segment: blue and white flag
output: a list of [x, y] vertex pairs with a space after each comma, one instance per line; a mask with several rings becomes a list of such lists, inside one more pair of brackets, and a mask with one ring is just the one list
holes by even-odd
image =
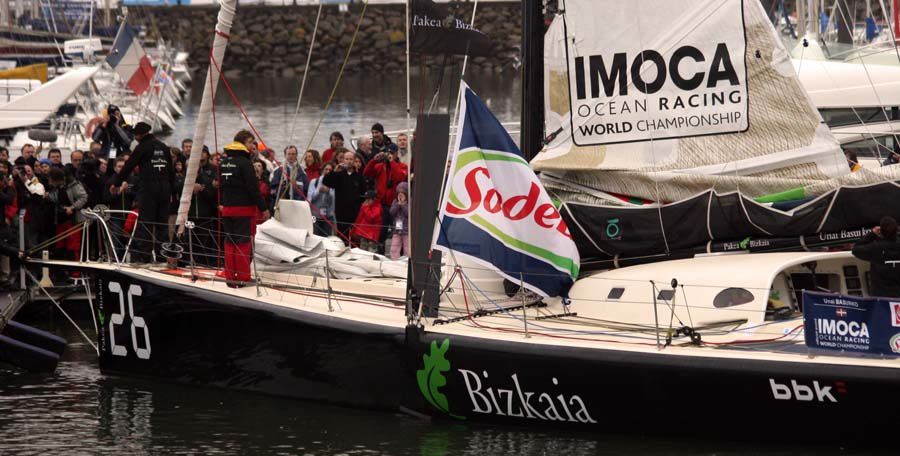
[[576, 246], [560, 213], [517, 146], [500, 123], [479, 98], [466, 84], [461, 84], [462, 95], [455, 148], [451, 161], [434, 238], [435, 248], [467, 257], [478, 263], [493, 269], [514, 283], [522, 281], [527, 288], [543, 296], [565, 295], [578, 275], [580, 260]]

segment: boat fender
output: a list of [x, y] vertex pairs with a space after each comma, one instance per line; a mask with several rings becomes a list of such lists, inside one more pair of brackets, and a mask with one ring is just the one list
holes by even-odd
[[56, 141], [58, 137], [57, 133], [55, 131], [43, 129], [30, 129], [28, 132], [28, 138], [33, 141], [51, 143]]
[[27, 370], [37, 372], [51, 372], [55, 370], [59, 360], [59, 355], [44, 349], [25, 343], [4, 335], [0, 335], [0, 361], [2, 361]]
[[17, 340], [42, 349], [49, 351], [58, 355], [62, 355], [65, 350], [67, 342], [62, 338], [46, 331], [42, 330], [14, 321], [9, 321], [7, 325], [3, 330], [3, 334]]

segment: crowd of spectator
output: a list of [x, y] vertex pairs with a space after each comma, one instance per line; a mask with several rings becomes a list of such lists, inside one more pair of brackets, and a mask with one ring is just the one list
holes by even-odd
[[[88, 150], [70, 152], [67, 161], [59, 149], [49, 149], [44, 157], [33, 144], [23, 145], [20, 156], [10, 163], [8, 149], [0, 149], [0, 242], [18, 246], [19, 215], [23, 217], [27, 250], [50, 250], [53, 258], [77, 260], [81, 254], [80, 222], [85, 221], [81, 209], [104, 205], [116, 211], [108, 221], [114, 232], [130, 234], [134, 221], [126, 213], [132, 211], [140, 214], [138, 224], [147, 223], [146, 229], [135, 232], [159, 242], [133, 249], [137, 252], [159, 252], [159, 243], [173, 241], [175, 234], [174, 223], [189, 158], [196, 152], [190, 139], [183, 140], [179, 147], [164, 147], [171, 153], [166, 162], [173, 168], [171, 185], [163, 185], [145, 169], [163, 166], [139, 151], [140, 144], [133, 151], [115, 134], [96, 135]], [[382, 125], [375, 123], [370, 134], [359, 139], [354, 149], [339, 131], [331, 133], [328, 147], [322, 152], [313, 148], [302, 153], [292, 144], [283, 149], [283, 159], [278, 159], [273, 149], [259, 141], [253, 141], [249, 151], [259, 188], [269, 212], [273, 212], [278, 199], [309, 201], [314, 219], [314, 233], [321, 236], [338, 236], [348, 244], [373, 252], [383, 253], [395, 259], [408, 254], [410, 153], [408, 137], [402, 133], [394, 140], [386, 135]], [[200, 167], [194, 186], [189, 218], [195, 225], [194, 233], [198, 250], [216, 251], [216, 236], [221, 224], [220, 157], [205, 146], [200, 151]], [[157, 257], [139, 257], [138, 261], [148, 261]], [[140, 138], [131, 128], [128, 133]], [[115, 151], [114, 159], [108, 158]]]

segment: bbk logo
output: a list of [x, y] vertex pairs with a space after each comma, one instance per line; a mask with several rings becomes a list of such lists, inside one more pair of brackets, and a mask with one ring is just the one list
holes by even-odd
[[811, 386], [799, 383], [795, 380], [790, 380], [790, 384], [777, 383], [774, 379], [770, 378], [769, 382], [774, 399], [787, 401], [792, 400], [803, 402], [828, 402], [837, 403], [838, 401], [832, 393], [833, 388], [839, 393], [846, 393], [843, 382], [838, 382], [833, 386], [823, 386], [817, 381], [813, 381]]

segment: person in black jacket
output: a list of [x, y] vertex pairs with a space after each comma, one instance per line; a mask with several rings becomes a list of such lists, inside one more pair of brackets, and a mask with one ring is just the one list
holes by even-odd
[[193, 247], [195, 261], [199, 264], [206, 266], [215, 266], [217, 262], [218, 251], [217, 246], [218, 235], [216, 231], [219, 227], [217, 222], [218, 204], [218, 192], [217, 188], [218, 172], [210, 163], [210, 154], [205, 145], [201, 153], [200, 167], [196, 177], [188, 218], [195, 223]]
[[[119, 187], [136, 166], [140, 166], [139, 179], [140, 192], [138, 194], [139, 221], [145, 226], [147, 230], [139, 230], [137, 238], [146, 240], [136, 247], [138, 260], [154, 260], [157, 244], [163, 242], [167, 237], [167, 228], [169, 209], [173, 197], [175, 176], [169, 148], [150, 133], [151, 125], [140, 121], [134, 128], [135, 137], [139, 143], [122, 169], [113, 179], [112, 186]], [[149, 231], [149, 239], [145, 238]], [[110, 193], [115, 193], [111, 187]]]
[[346, 240], [359, 212], [366, 188], [365, 180], [362, 173], [354, 170], [352, 163], [356, 154], [347, 150], [341, 158], [340, 164], [330, 173], [322, 178], [322, 184], [327, 188], [323, 191], [330, 189], [335, 189], [335, 215], [338, 230]]
[[117, 152], [117, 157], [130, 153], [130, 145], [133, 135], [136, 140], [136, 133], [125, 121], [123, 115], [117, 106], [110, 104], [104, 112], [101, 122], [93, 131], [91, 135], [93, 141], [99, 143], [101, 146], [97, 154], [97, 158], [109, 158], [111, 149], [115, 148]]
[[250, 157], [250, 146], [255, 138], [248, 130], [242, 130], [236, 134], [233, 142], [224, 148], [225, 156], [220, 165], [221, 186], [222, 222], [224, 240], [225, 268], [224, 273], [228, 287], [238, 288], [251, 280], [252, 238], [255, 234], [255, 226], [258, 214], [261, 213], [263, 221], [268, 218], [269, 212], [261, 195], [255, 172]]
[[894, 218], [886, 216], [880, 220], [880, 224], [863, 239], [857, 242], [852, 251], [854, 256], [870, 262], [871, 270], [871, 286], [870, 295], [885, 297], [900, 297], [900, 243], [897, 238], [898, 224]]

